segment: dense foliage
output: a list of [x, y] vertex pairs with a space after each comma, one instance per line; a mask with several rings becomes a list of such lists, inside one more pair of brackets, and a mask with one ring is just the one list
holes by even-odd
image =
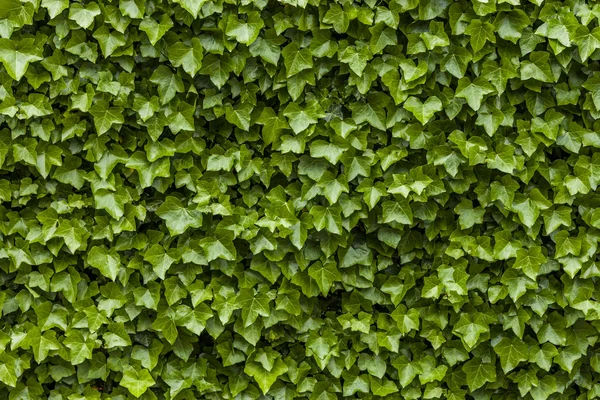
[[600, 62], [600, 5], [591, 0], [334, 0], [82, 0], [0, 0], [0, 398], [12, 400], [145, 399], [514, 399], [590, 399], [600, 397], [600, 262], [597, 254], [600, 237]]

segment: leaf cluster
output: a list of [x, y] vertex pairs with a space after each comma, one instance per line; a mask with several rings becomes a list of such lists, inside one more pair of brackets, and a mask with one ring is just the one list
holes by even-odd
[[11, 400], [341, 399], [592, 399], [600, 396], [600, 257], [600, 61], [600, 5], [592, 0], [80, 0], [1, 0], [0, 11], [0, 398]]

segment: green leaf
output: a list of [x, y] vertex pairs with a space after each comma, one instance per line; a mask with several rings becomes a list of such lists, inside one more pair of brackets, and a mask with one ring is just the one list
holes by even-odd
[[459, 98], [464, 98], [472, 109], [476, 111], [480, 108], [483, 100], [485, 96], [494, 92], [494, 88], [490, 83], [482, 77], [475, 78], [473, 81], [466, 77], [459, 80], [455, 95]]
[[28, 69], [30, 63], [33, 62], [42, 60], [42, 50], [43, 50], [33, 38], [27, 38], [17, 41], [4, 38], [0, 38], [0, 60], [11, 78], [18, 81], [24, 76]]
[[227, 121], [233, 124], [239, 128], [246, 131], [250, 129], [252, 107], [250, 104], [244, 103], [239, 106], [234, 108], [233, 106], [228, 104], [226, 108], [226, 117]]
[[509, 80], [518, 77], [517, 70], [513, 62], [502, 59], [499, 64], [493, 61], [484, 61], [483, 66], [482, 75], [493, 85], [499, 95], [501, 95], [506, 89]]
[[368, 60], [372, 59], [372, 55], [368, 46], [364, 45], [360, 46], [347, 46], [343, 51], [338, 53], [338, 60], [348, 65], [353, 72], [358, 76], [362, 76], [363, 72], [367, 65]]
[[226, 83], [229, 78], [230, 74], [233, 70], [234, 66], [230, 58], [226, 55], [218, 57], [212, 54], [210, 54], [203, 59], [202, 66], [199, 71], [202, 74], [209, 75], [211, 80], [215, 86], [219, 89]]
[[286, 77], [288, 78], [302, 71], [313, 67], [313, 62], [310, 50], [305, 48], [301, 49], [296, 42], [292, 42], [283, 49], [281, 53], [283, 56], [286, 69]]
[[414, 379], [417, 375], [423, 373], [421, 365], [415, 360], [411, 361], [405, 355], [400, 355], [392, 362], [392, 366], [397, 369], [399, 381], [402, 387], [407, 387]]
[[77, 330], [73, 330], [69, 332], [67, 337], [63, 343], [70, 351], [70, 357], [71, 364], [76, 365], [83, 363], [86, 360], [92, 359], [93, 355], [93, 351], [96, 346], [95, 341], [90, 337], [85, 338], [84, 334]]
[[335, 282], [341, 281], [342, 277], [335, 264], [336, 263], [326, 263], [316, 262], [311, 265], [308, 269], [309, 276], [315, 280], [321, 291], [321, 293], [325, 296], [328, 294]]
[[312, 102], [304, 107], [302, 107], [296, 103], [289, 103], [283, 111], [283, 115], [288, 118], [289, 124], [294, 133], [298, 134], [306, 130], [309, 126], [317, 123], [319, 119], [325, 116], [322, 109], [318, 103]]
[[20, 364], [19, 359], [7, 353], [0, 353], [0, 381], [7, 385], [14, 387], [17, 385], [17, 380], [18, 378], [17, 371], [20, 371]]
[[253, 378], [265, 395], [276, 381], [278, 377], [284, 374], [288, 371], [288, 367], [281, 359], [277, 359], [270, 370], [265, 370], [261, 364], [254, 362], [246, 362], [244, 369], [245, 373]]
[[334, 234], [342, 234], [342, 225], [341, 210], [336, 206], [327, 207], [319, 206], [315, 206], [310, 209], [310, 214], [313, 218], [315, 228], [319, 231], [325, 229], [330, 232]]
[[66, 9], [70, 6], [68, 0], [42, 0], [41, 5], [48, 10], [48, 13], [51, 19], [55, 18], [59, 15]]
[[486, 334], [490, 331], [488, 325], [481, 314], [478, 313], [474, 315], [462, 314], [459, 320], [454, 327], [453, 330], [462, 340], [468, 348], [473, 348], [479, 342], [481, 334]]
[[451, 47], [446, 56], [441, 60], [440, 65], [442, 71], [446, 71], [452, 75], [457, 78], [463, 78], [466, 72], [467, 68], [473, 57], [470, 51], [463, 47], [457, 46], [455, 47]]
[[120, 385], [128, 389], [131, 394], [138, 398], [147, 391], [147, 389], [154, 385], [156, 383], [150, 374], [148, 370], [144, 369], [137, 370], [130, 366], [126, 366], [122, 377], [120, 383]]
[[235, 260], [237, 252], [235, 247], [232, 242], [232, 236], [227, 231], [221, 230], [215, 232], [215, 235], [201, 239], [199, 245], [204, 249], [207, 260], [211, 261], [219, 258], [231, 261]]
[[199, 210], [185, 208], [180, 200], [172, 196], [167, 196], [165, 200], [156, 211], [156, 214], [165, 221], [170, 234], [173, 236], [182, 234], [189, 228], [199, 228], [202, 224], [202, 214]]
[[145, 251], [144, 260], [150, 263], [154, 272], [162, 279], [165, 279], [167, 272], [173, 263], [178, 260], [179, 256], [174, 248], [167, 251], [159, 244], [155, 244]]
[[442, 102], [438, 98], [434, 96], [430, 97], [423, 103], [416, 97], [410, 96], [406, 101], [403, 106], [415, 116], [419, 122], [424, 125], [438, 112], [442, 110]]
[[327, 142], [322, 140], [317, 140], [312, 142], [310, 146], [310, 153], [312, 157], [319, 158], [325, 158], [333, 165], [337, 164], [344, 153], [348, 147], [344, 142], [332, 143]]
[[274, 65], [278, 64], [281, 54], [281, 44], [285, 43], [285, 39], [278, 36], [274, 30], [270, 29], [265, 32], [265, 37], [257, 37], [256, 39], [249, 47], [251, 55], [255, 57], [260, 56], [262, 60]]
[[266, 317], [270, 316], [270, 303], [271, 299], [263, 292], [254, 293], [252, 289], [242, 289], [237, 297], [236, 304], [242, 311], [242, 318], [244, 322], [244, 327], [249, 327], [256, 321], [259, 316]]
[[154, 46], [173, 26], [173, 22], [167, 14], [162, 14], [159, 20], [157, 21], [151, 17], [145, 17], [141, 22], [139, 26], [140, 30], [146, 33], [150, 42]]
[[560, 126], [565, 117], [560, 113], [553, 110], [548, 110], [545, 114], [543, 119], [539, 117], [533, 118], [531, 122], [531, 131], [537, 133], [541, 133], [549, 139], [556, 140], [558, 136], [559, 132]]
[[208, 1], [206, 0], [174, 0], [174, 2], [180, 4], [183, 9], [185, 10], [195, 18], [198, 18], [200, 14], [200, 11], [205, 3]]
[[138, 0], [119, 0], [119, 9], [123, 15], [135, 19], [140, 19], [144, 17], [145, 9], [145, 2]]
[[97, 269], [105, 276], [115, 281], [122, 265], [121, 264], [120, 257], [114, 248], [108, 249], [103, 246], [95, 246], [90, 249], [87, 258], [87, 262], [92, 266]]
[[395, 222], [400, 224], [409, 225], [413, 225], [413, 215], [412, 210], [408, 201], [403, 199], [398, 201], [387, 201], [382, 204], [382, 208], [383, 210], [382, 215], [383, 219], [383, 223]]
[[541, 266], [548, 260], [543, 254], [540, 246], [535, 246], [528, 249], [521, 249], [517, 250], [516, 254], [516, 258], [515, 262], [513, 266], [516, 268], [521, 269], [526, 275], [532, 279], [536, 279]]
[[496, 43], [495, 29], [494, 25], [488, 22], [483, 22], [478, 19], [473, 19], [470, 23], [465, 30], [465, 34], [470, 35], [470, 43], [472, 48], [475, 52], [479, 52], [484, 46], [488, 41], [492, 43]]
[[109, 57], [112, 54], [120, 47], [126, 44], [125, 38], [123, 34], [119, 32], [112, 32], [105, 26], [103, 26], [94, 32], [93, 36], [98, 42], [105, 58]]
[[470, 390], [473, 391], [483, 386], [487, 382], [496, 382], [496, 369], [492, 364], [484, 362], [479, 357], [474, 357], [462, 366], [462, 370], [466, 375], [467, 384]]
[[180, 76], [173, 73], [170, 68], [164, 65], [160, 65], [152, 74], [150, 81], [158, 85], [158, 92], [162, 105], [169, 103], [174, 98], [177, 93], [183, 92], [184, 88], [183, 82]]
[[85, 224], [80, 220], [62, 220], [59, 224], [55, 232], [55, 235], [62, 238], [70, 251], [74, 253], [86, 244], [89, 234], [85, 228]]
[[400, 333], [404, 334], [408, 333], [412, 330], [419, 330], [419, 311], [413, 308], [407, 310], [407, 309], [404, 305], [400, 305], [391, 315], [396, 323]]
[[357, 13], [350, 7], [345, 6], [344, 9], [338, 4], [334, 3], [329, 5], [329, 8], [325, 14], [323, 18], [323, 22], [327, 23], [332, 25], [334, 29], [337, 33], [344, 33], [349, 29], [350, 20], [356, 18]]
[[36, 362], [40, 363], [46, 359], [51, 353], [59, 350], [63, 347], [56, 337], [56, 331], [50, 330], [42, 333], [37, 326], [27, 333], [26, 344], [31, 347]]
[[98, 103], [91, 107], [90, 113], [94, 118], [94, 124], [98, 135], [104, 134], [110, 130], [114, 124], [124, 124], [123, 108], [119, 107], [111, 107], [106, 104]]
[[516, 44], [522, 36], [524, 29], [531, 24], [531, 20], [527, 14], [527, 13], [520, 9], [515, 9], [508, 12], [503, 12], [498, 14], [494, 21], [494, 24], [499, 36], [504, 40], [508, 40]]
[[83, 29], [87, 29], [93, 24], [95, 17], [101, 14], [101, 10], [97, 3], [91, 2], [84, 5], [80, 3], [75, 3], [69, 6], [69, 19], [73, 21]]
[[182, 42], [178, 42], [169, 47], [168, 52], [169, 60], [174, 67], [182, 67], [184, 71], [193, 77], [198, 73], [202, 65], [203, 55], [203, 50], [201, 42], [197, 37], [191, 38], [190, 45]]
[[531, 79], [543, 82], [554, 82], [555, 80], [549, 64], [549, 53], [545, 52], [532, 52], [529, 57], [529, 61], [522, 61], [520, 71], [522, 80], [526, 80]]
[[507, 373], [517, 367], [519, 363], [528, 360], [529, 354], [529, 348], [523, 341], [518, 338], [512, 338], [504, 337], [493, 346], [494, 350], [499, 356], [504, 373]]
[[259, 12], [253, 11], [246, 14], [246, 20], [242, 21], [234, 15], [229, 15], [227, 21], [227, 26], [225, 32], [227, 36], [235, 38], [235, 40], [248, 46], [252, 44], [257, 38], [261, 29], [264, 27], [264, 22]]

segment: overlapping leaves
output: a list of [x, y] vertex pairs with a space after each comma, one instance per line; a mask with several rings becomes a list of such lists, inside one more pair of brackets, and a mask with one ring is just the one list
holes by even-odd
[[600, 7], [592, 1], [500, 0], [450, 2], [445, 0], [319, 1], [6, 0], [0, 4], [0, 304], [0, 397], [10, 399], [329, 399], [344, 398], [435, 399], [593, 399], [600, 393], [598, 269], [600, 156]]

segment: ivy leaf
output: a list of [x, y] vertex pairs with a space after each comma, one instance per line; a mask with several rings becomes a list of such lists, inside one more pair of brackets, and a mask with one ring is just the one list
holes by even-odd
[[472, 60], [472, 55], [470, 51], [464, 48], [460, 47], [451, 47], [449, 52], [442, 60], [440, 64], [442, 71], [446, 71], [448, 72], [457, 78], [462, 78], [465, 74], [470, 61]]
[[168, 196], [157, 210], [156, 213], [159, 217], [165, 220], [170, 233], [173, 236], [182, 234], [189, 228], [199, 228], [202, 224], [202, 213], [197, 210], [190, 210], [183, 206], [180, 200], [172, 196]]
[[126, 44], [125, 38], [123, 34], [119, 32], [112, 32], [105, 26], [103, 26], [94, 32], [93, 36], [98, 42], [105, 58], [109, 57], [112, 54], [120, 47]]
[[48, 10], [48, 13], [51, 19], [55, 18], [59, 15], [66, 9], [70, 6], [68, 0], [42, 0], [41, 5]]
[[543, 82], [554, 82], [554, 77], [549, 62], [549, 53], [545, 52], [532, 52], [529, 57], [529, 60], [522, 61], [520, 69], [522, 80], [526, 80], [531, 79]]
[[220, 89], [227, 81], [234, 68], [231, 58], [226, 55], [220, 57], [210, 54], [203, 59], [202, 66], [199, 71], [202, 74], [209, 75], [211, 80], [216, 87]]
[[332, 24], [334, 30], [338, 33], [344, 33], [349, 29], [350, 20], [355, 18], [357, 15], [357, 13], [353, 11], [352, 7], [344, 7], [344, 9], [338, 4], [330, 4], [329, 8], [323, 18], [323, 22], [328, 24]]
[[406, 200], [400, 200], [398, 201], [387, 201], [382, 204], [383, 211], [382, 215], [383, 219], [383, 223], [398, 222], [396, 223], [407, 225], [413, 225], [413, 214], [409, 202]]
[[553, 110], [548, 110], [545, 114], [543, 119], [539, 117], [533, 118], [531, 122], [531, 132], [541, 133], [549, 139], [556, 140], [558, 136], [560, 125], [564, 119], [563, 115]]
[[314, 221], [314, 225], [317, 230], [320, 231], [324, 229], [332, 233], [337, 234], [342, 234], [342, 224], [341, 211], [338, 207], [334, 206], [328, 207], [318, 206], [314, 206], [310, 211]]
[[141, 22], [139, 26], [140, 30], [146, 33], [150, 42], [154, 46], [173, 26], [173, 22], [167, 14], [163, 14], [158, 21], [157, 21], [151, 17], [145, 17]]
[[423, 372], [422, 368], [419, 362], [415, 360], [411, 361], [405, 355], [400, 355], [392, 362], [392, 366], [397, 369], [399, 381], [402, 387], [406, 387], [413, 381], [415, 377]]
[[281, 53], [283, 56], [286, 69], [286, 77], [288, 78], [304, 70], [312, 68], [313, 66], [312, 53], [311, 55], [310, 50], [305, 48], [301, 49], [296, 42], [292, 42], [283, 49]]
[[145, 11], [145, 2], [138, 0], [119, 0], [119, 8], [122, 14], [133, 19], [139, 19], [143, 18]]
[[481, 387], [488, 382], [496, 382], [496, 369], [492, 364], [484, 362], [479, 357], [474, 357], [468, 361], [462, 366], [462, 370], [466, 375], [467, 384], [470, 390], [473, 391]]
[[468, 348], [473, 348], [480, 339], [480, 336], [489, 332], [489, 328], [485, 320], [480, 314], [473, 315], [462, 315], [452, 331], [459, 335]]
[[17, 374], [19, 370], [20, 366], [18, 359], [11, 355], [7, 353], [2, 353], [0, 356], [0, 381], [7, 385], [14, 387], [17, 385], [17, 381], [18, 377]]
[[[371, 38], [369, 42], [371, 53], [376, 54], [380, 53], [388, 46], [393, 46], [397, 44], [398, 40], [396, 32], [392, 28], [386, 27], [384, 23], [380, 23], [370, 28]], [[407, 82], [409, 81], [407, 78]]]
[[508, 12], [502, 12], [497, 15], [494, 21], [494, 24], [499, 36], [503, 39], [510, 41], [513, 43], [517, 43], [522, 36], [524, 29], [531, 24], [531, 20], [525, 11], [518, 9], [514, 9]]
[[229, 15], [227, 22], [227, 26], [225, 31], [226, 35], [235, 38], [235, 40], [248, 46], [252, 44], [257, 38], [261, 29], [264, 27], [264, 23], [258, 12], [252, 11], [247, 14], [247, 19], [245, 22], [241, 20], [234, 15]]
[[62, 346], [56, 337], [56, 332], [52, 330], [47, 331], [42, 333], [37, 326], [27, 333], [27, 337], [26, 342], [28, 346], [31, 346], [33, 353], [36, 362], [40, 363], [46, 359], [49, 355], [52, 352], [60, 350]]
[[540, 246], [535, 246], [528, 249], [521, 249], [517, 250], [516, 255], [517, 256], [515, 262], [514, 267], [523, 270], [524, 273], [532, 279], [536, 279], [541, 266], [548, 260], [543, 254]]
[[276, 381], [278, 377], [284, 374], [288, 371], [288, 367], [281, 359], [277, 359], [274, 363], [273, 367], [268, 370], [258, 363], [254, 362], [245, 363], [244, 372], [255, 380], [265, 395]]
[[259, 316], [265, 317], [269, 317], [270, 313], [270, 303], [271, 299], [264, 292], [253, 293], [252, 289], [242, 289], [237, 297], [236, 303], [238, 307], [242, 309], [242, 318], [244, 322], [244, 327], [249, 327], [256, 321]]
[[237, 107], [230, 105], [226, 105], [226, 117], [227, 121], [233, 124], [239, 128], [246, 131], [250, 128], [252, 105], [245, 103]]
[[78, 365], [84, 362], [93, 358], [93, 351], [95, 347], [95, 342], [91, 337], [86, 338], [79, 330], [74, 330], [68, 333], [68, 337], [64, 340], [63, 344], [70, 350], [71, 362], [74, 365]]
[[226, 231], [222, 230], [220, 231], [216, 231], [214, 236], [202, 238], [198, 244], [204, 249], [208, 262], [219, 258], [231, 261], [235, 260], [237, 252], [232, 242], [232, 235]]
[[158, 92], [162, 105], [169, 103], [174, 98], [177, 93], [183, 92], [184, 88], [183, 82], [180, 76], [173, 73], [170, 68], [164, 65], [160, 65], [152, 74], [150, 81], [158, 85]]
[[84, 5], [80, 3], [70, 5], [69, 10], [69, 19], [73, 21], [83, 29], [87, 29], [93, 24], [95, 17], [101, 14], [101, 10], [97, 3], [91, 2]]
[[4, 38], [0, 38], [0, 60], [10, 77], [18, 82], [24, 76], [28, 69], [30, 63], [33, 62], [42, 60], [42, 49], [33, 38], [26, 38], [16, 41]]
[[494, 345], [494, 351], [499, 355], [503, 371], [507, 373], [517, 367], [519, 363], [528, 360], [529, 354], [529, 348], [523, 341], [518, 338], [509, 339], [508, 337], [503, 337], [499, 342]]
[[518, 76], [516, 67], [512, 62], [503, 59], [499, 63], [489, 60], [484, 62], [483, 65], [482, 75], [493, 85], [499, 95], [501, 95], [505, 91], [509, 80]]
[[138, 398], [147, 391], [147, 389], [154, 385], [156, 383], [148, 371], [149, 370], [143, 369], [137, 370], [130, 366], [126, 366], [122, 377], [120, 383], [120, 385], [128, 389], [131, 394]]
[[465, 34], [470, 35], [470, 41], [472, 49], [476, 52], [480, 51], [488, 41], [492, 43], [496, 43], [495, 29], [494, 25], [488, 22], [483, 22], [478, 19], [474, 19], [470, 23], [465, 30]]
[[168, 52], [169, 60], [174, 67], [182, 67], [185, 72], [194, 77], [201, 67], [203, 58], [203, 52], [202, 45], [199, 39], [194, 37], [191, 40], [189, 45], [182, 42], [178, 42], [168, 48]]
[[309, 276], [315, 280], [321, 290], [321, 293], [325, 296], [328, 294], [335, 282], [341, 281], [342, 277], [335, 264], [333, 263], [326, 263], [316, 262], [311, 265], [308, 269]]
[[114, 249], [108, 249], [103, 246], [95, 246], [90, 249], [87, 260], [90, 265], [97, 269], [105, 276], [116, 282], [117, 276], [121, 267], [120, 255]]
[[494, 92], [494, 89], [490, 82], [481, 77], [476, 78], [472, 81], [466, 77], [460, 79], [456, 91], [456, 97], [465, 99], [470, 107], [475, 111], [479, 110], [480, 107], [485, 96]]
[[167, 272], [173, 263], [177, 261], [179, 257], [175, 249], [171, 249], [166, 251], [163, 247], [157, 244], [153, 244], [145, 253], [144, 256], [144, 260], [150, 263], [155, 274], [164, 280]]
[[372, 55], [369, 48], [366, 44], [363, 44], [358, 46], [347, 46], [342, 52], [338, 53], [338, 57], [340, 61], [348, 65], [353, 72], [358, 76], [362, 76], [363, 72], [367, 65], [367, 61], [372, 58]]
[[579, 52], [582, 61], [586, 61], [600, 46], [600, 29], [596, 28], [591, 30], [585, 26], [579, 26], [577, 30], [574, 40], [577, 45]]
[[180, 4], [183, 9], [185, 10], [195, 18], [198, 18], [203, 5], [205, 4], [207, 0], [174, 0], [174, 2]]
[[298, 134], [306, 130], [309, 126], [317, 123], [319, 119], [325, 116], [322, 109], [318, 103], [311, 103], [304, 108], [296, 103], [289, 103], [287, 107], [283, 111], [283, 115], [288, 118], [288, 122], [294, 133]]
[[94, 124], [98, 135], [104, 134], [110, 130], [114, 124], [124, 124], [123, 108], [119, 107], [111, 107], [106, 104], [98, 103], [91, 107], [89, 112], [94, 118]]
[[404, 108], [411, 112], [419, 122], [424, 125], [438, 112], [442, 110], [442, 103], [438, 98], [434, 96], [429, 98], [423, 103], [416, 97], [410, 96], [404, 104]]
[[285, 43], [284, 39], [278, 36], [274, 30], [270, 29], [265, 32], [265, 37], [257, 37], [255, 41], [250, 45], [249, 49], [252, 56], [260, 56], [262, 60], [263, 60], [274, 65], [278, 64], [281, 54], [281, 44]]

